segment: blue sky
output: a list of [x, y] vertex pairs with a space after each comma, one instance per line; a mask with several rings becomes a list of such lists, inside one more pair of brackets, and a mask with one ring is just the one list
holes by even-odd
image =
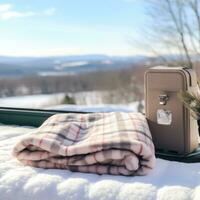
[[140, 35], [140, 28], [144, 26], [146, 22], [145, 5], [142, 0], [12, 0], [8, 1], [0, 1], [0, 55], [29, 56], [67, 55], [84, 54], [97, 54], [120, 55], [132, 55], [147, 54], [142, 48], [137, 48], [129, 42], [129, 38], [138, 38], [143, 39], [144, 35]]

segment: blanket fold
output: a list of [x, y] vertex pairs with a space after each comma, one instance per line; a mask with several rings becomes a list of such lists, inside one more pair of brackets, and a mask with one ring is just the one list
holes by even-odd
[[49, 118], [35, 131], [28, 135], [16, 144], [13, 150], [13, 154], [18, 160], [27, 165], [44, 168], [50, 168], [67, 169], [73, 171], [102, 174], [123, 175], [145, 175], [155, 166], [155, 152], [150, 131], [145, 116], [139, 113], [110, 112], [112, 113], [101, 113], [79, 114], [72, 113], [66, 114], [56, 114]]

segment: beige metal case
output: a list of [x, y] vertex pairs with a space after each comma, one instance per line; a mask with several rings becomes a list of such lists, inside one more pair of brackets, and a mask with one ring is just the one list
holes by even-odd
[[197, 87], [197, 83], [196, 76], [195, 72], [191, 69], [187, 69], [180, 67], [172, 68], [159, 66], [159, 67], [150, 68], [145, 74], [145, 111], [152, 135], [155, 146], [158, 151], [170, 153], [185, 154], [190, 153], [198, 147], [198, 129], [197, 122], [190, 114], [190, 112], [183, 104], [179, 99], [177, 95], [178, 91], [195, 90]]

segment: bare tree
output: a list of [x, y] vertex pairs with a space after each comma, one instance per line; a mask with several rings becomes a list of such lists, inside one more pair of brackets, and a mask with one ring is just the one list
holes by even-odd
[[[143, 30], [146, 34], [146, 40], [148, 45], [155, 54], [163, 56], [159, 51], [160, 49], [164, 50], [166, 54], [171, 55], [175, 54], [178, 55], [178, 59], [176, 58], [171, 64], [179, 65], [181, 62], [181, 64], [191, 68], [194, 67], [194, 61], [195, 56], [200, 56], [200, 0], [148, 0], [147, 3], [147, 11], [149, 19], [148, 23], [147, 28]], [[169, 61], [166, 56], [163, 60], [169, 64]], [[170, 60], [173, 58], [171, 56]]]

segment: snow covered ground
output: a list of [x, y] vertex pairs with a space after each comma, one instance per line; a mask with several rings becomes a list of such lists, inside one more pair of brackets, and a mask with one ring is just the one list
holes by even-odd
[[126, 112], [137, 112], [138, 108], [138, 102], [134, 102], [126, 105], [122, 104], [105, 104], [87, 105], [67, 105], [67, 104], [47, 107], [45, 108], [48, 109], [62, 110], [71, 111], [75, 111], [92, 112], [113, 112], [117, 111]]
[[[31, 127], [21, 127], [0, 125], [0, 200], [39, 200], [43, 199], [54, 200], [157, 200], [188, 200], [192, 199], [196, 200], [200, 200], [200, 163], [189, 164], [167, 161], [168, 160], [157, 159], [156, 167], [149, 175], [141, 177], [127, 177], [119, 176], [87, 174], [72, 172], [65, 170], [61, 170], [51, 169], [49, 170], [34, 168], [28, 166], [24, 166], [11, 156], [11, 151], [16, 142], [33, 130]], [[138, 102], [127, 105], [109, 105], [87, 106], [77, 106], [67, 105], [53, 106], [49, 108], [55, 109], [83, 111], [90, 111], [94, 112], [101, 111], [119, 111], [134, 112], [137, 110]]]
[[65, 170], [61, 170], [51, 169], [49, 170], [34, 168], [28, 166], [24, 166], [11, 156], [11, 150], [14, 144], [18, 141], [25, 135], [34, 129], [30, 127], [19, 127], [0, 125], [0, 199], [5, 200], [39, 200], [43, 199], [54, 200], [157, 200], [187, 200], [191, 199], [200, 200], [200, 163], [188, 164], [168, 161], [160, 159], [157, 159], [156, 167], [149, 175], [141, 177], [127, 177], [119, 176], [87, 174], [72, 172]]
[[35, 95], [30, 95], [24, 96], [10, 97], [0, 98], [0, 107], [9, 107], [26, 108], [43, 108], [48, 106], [59, 105], [63, 100], [65, 96], [66, 95], [62, 93], [60, 94], [55, 94]]
[[69, 96], [73, 96], [78, 105], [63, 105], [62, 103], [65, 97], [65, 93], [55, 94], [33, 95], [22, 96], [12, 97], [0, 98], [0, 107], [15, 107], [20, 108], [49, 109], [64, 110], [73, 111], [94, 112], [98, 111], [99, 112], [117, 111], [128, 112], [134, 112], [138, 111], [139, 102], [134, 102], [127, 104], [103, 104], [102, 99], [101, 92], [81, 92]]
[[[32, 95], [9, 97], [0, 98], [0, 107], [8, 107], [29, 108], [43, 108], [55, 106], [57, 105], [58, 107], [56, 108], [62, 108], [63, 106], [64, 105], [59, 106], [63, 102], [64, 99], [66, 94], [64, 93], [59, 93], [57, 94], [48, 94]], [[111, 101], [106, 100], [109, 95], [109, 91], [84, 91], [86, 92], [68, 93], [68, 96], [73, 98], [75, 100], [76, 104], [77, 105], [81, 105], [80, 109], [86, 105], [90, 107], [91, 106], [93, 107], [97, 105], [98, 108], [103, 110], [107, 110], [107, 105], [105, 104]], [[115, 107], [122, 107], [126, 110], [131, 109], [136, 106], [137, 102], [136, 105], [134, 102], [124, 105], [125, 103], [121, 105], [120, 104], [114, 105], [113, 104], [112, 108], [115, 109]], [[71, 105], [66, 108], [68, 108], [79, 109], [79, 107], [72, 105]], [[110, 109], [112, 107], [109, 105]]]

